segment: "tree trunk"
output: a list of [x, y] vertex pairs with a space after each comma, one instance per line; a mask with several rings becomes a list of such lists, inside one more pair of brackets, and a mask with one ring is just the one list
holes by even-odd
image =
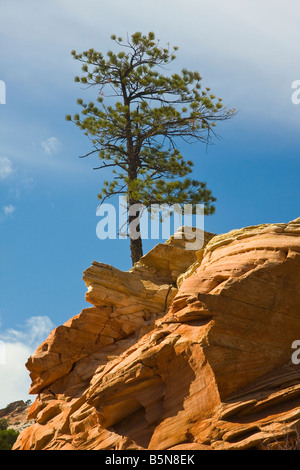
[[130, 248], [131, 252], [132, 266], [137, 262], [138, 262], [143, 255], [142, 245], [142, 241], [141, 238], [137, 238], [139, 239], [130, 239]]
[[132, 201], [129, 203], [129, 219], [128, 217], [129, 225], [129, 229], [130, 245], [132, 264], [133, 266], [143, 255], [142, 242], [139, 222], [141, 214], [138, 209], [136, 212], [134, 209], [132, 214], [130, 210], [130, 207], [136, 208], [135, 204], [137, 204], [136, 201]]
[[125, 114], [126, 122], [126, 138], [127, 144], [128, 170], [128, 176], [129, 182], [128, 186], [129, 206], [129, 229], [130, 245], [132, 264], [133, 266], [143, 255], [142, 244], [139, 220], [140, 216], [140, 212], [137, 208], [136, 214], [130, 214], [130, 207], [140, 203], [135, 198], [131, 197], [131, 190], [130, 183], [137, 179], [138, 159], [137, 154], [134, 149], [131, 118], [130, 111], [130, 100], [127, 95], [126, 86], [122, 82], [122, 89], [124, 104], [128, 108]]

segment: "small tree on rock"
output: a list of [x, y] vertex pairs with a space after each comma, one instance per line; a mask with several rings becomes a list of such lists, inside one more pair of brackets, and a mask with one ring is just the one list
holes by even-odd
[[[182, 69], [181, 73], [166, 74], [166, 66], [174, 60], [177, 47], [161, 47], [153, 32], [144, 35], [138, 31], [125, 41], [120, 37], [112, 36], [111, 38], [119, 48], [119, 52], [108, 51], [106, 57], [100, 52], [90, 49], [81, 53], [71, 51], [74, 58], [82, 63], [83, 77], [76, 76], [75, 81], [97, 89], [97, 103], [92, 102], [86, 103], [80, 98], [77, 103], [82, 107], [81, 115], [66, 115], [66, 119], [74, 122], [92, 141], [93, 149], [84, 156], [97, 154], [101, 162], [97, 169], [112, 168], [112, 179], [105, 182], [98, 197], [102, 202], [111, 196], [118, 194], [128, 195], [129, 206], [142, 203], [147, 209], [153, 204], [193, 204], [204, 204], [206, 214], [212, 214], [215, 210], [214, 204], [215, 199], [205, 183], [186, 176], [192, 173], [193, 162], [184, 158], [178, 148], [177, 141], [182, 138], [185, 142], [209, 142], [214, 132], [215, 122], [229, 119], [235, 114], [235, 110], [224, 107], [221, 98], [217, 99], [208, 88], [202, 89], [201, 78], [200, 73]], [[133, 265], [143, 254], [141, 237], [130, 237], [131, 256]], [[136, 215], [129, 215], [129, 228], [131, 222], [141, 215], [137, 211]], [[140, 233], [139, 223], [135, 230]]]

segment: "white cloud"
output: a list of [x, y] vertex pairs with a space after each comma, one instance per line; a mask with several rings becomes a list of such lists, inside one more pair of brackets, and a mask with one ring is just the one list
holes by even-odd
[[26, 400], [35, 398], [28, 394], [30, 383], [29, 372], [24, 365], [40, 343], [44, 341], [54, 326], [48, 316], [35, 316], [26, 320], [25, 324], [16, 329], [9, 329], [0, 334], [0, 381], [1, 385], [0, 392], [0, 408], [4, 408], [8, 404], [17, 400]]
[[13, 173], [13, 169], [11, 160], [6, 157], [0, 157], [0, 180], [3, 180], [7, 178]]
[[26, 320], [24, 324], [17, 329], [12, 328], [8, 329], [3, 333], [0, 333], [0, 339], [6, 341], [15, 343], [20, 342], [25, 344], [30, 347], [33, 346], [37, 347], [46, 337], [54, 326], [52, 322], [49, 317], [45, 316], [33, 316]]
[[58, 152], [61, 146], [60, 140], [55, 137], [51, 137], [41, 143], [43, 150], [47, 155], [52, 155]]
[[30, 379], [29, 374], [25, 367], [27, 360], [32, 352], [30, 348], [24, 344], [20, 343], [10, 343], [6, 342], [3, 348], [5, 351], [5, 365], [0, 360], [0, 380], [1, 384], [0, 399], [0, 408], [4, 408], [10, 403], [14, 401], [32, 399], [33, 397], [28, 394], [30, 386]]
[[11, 204], [3, 206], [3, 211], [5, 216], [10, 216], [16, 209], [16, 207]]

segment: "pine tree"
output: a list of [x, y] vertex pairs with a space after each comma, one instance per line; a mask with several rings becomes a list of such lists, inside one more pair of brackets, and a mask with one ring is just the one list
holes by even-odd
[[[221, 98], [217, 99], [208, 88], [202, 89], [200, 73], [182, 69], [181, 73], [166, 74], [166, 66], [174, 60], [177, 47], [161, 47], [153, 32], [144, 35], [138, 31], [124, 41], [121, 37], [111, 36], [120, 52], [108, 51], [106, 56], [92, 49], [79, 53], [72, 51], [73, 58], [82, 63], [83, 77], [76, 76], [75, 81], [97, 89], [97, 103], [91, 102], [85, 103], [81, 98], [76, 101], [82, 107], [81, 114], [67, 115], [66, 119], [75, 123], [92, 141], [93, 149], [83, 157], [97, 153], [101, 163], [96, 169], [112, 168], [112, 179], [105, 182], [98, 197], [102, 202], [115, 194], [126, 194], [130, 205], [141, 204], [147, 208], [154, 204], [195, 204], [204, 203], [206, 216], [215, 212], [215, 199], [205, 183], [187, 176], [192, 173], [193, 162], [184, 158], [178, 148], [178, 140], [182, 139], [186, 142], [209, 142], [213, 135], [216, 122], [227, 120], [235, 114], [235, 110], [224, 107]], [[131, 256], [133, 265], [143, 254], [141, 237], [130, 237]], [[129, 224], [141, 215], [138, 213], [129, 215]], [[135, 228], [139, 232], [139, 225]]]

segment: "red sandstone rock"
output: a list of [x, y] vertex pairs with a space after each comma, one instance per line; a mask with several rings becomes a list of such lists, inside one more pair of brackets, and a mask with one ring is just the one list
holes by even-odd
[[[288, 224], [269, 224], [237, 230], [213, 238], [197, 255], [172, 240], [144, 258], [127, 274], [96, 262], [85, 272], [84, 278], [88, 288], [87, 299], [95, 305], [52, 332], [27, 363], [33, 381], [31, 392], [39, 394], [28, 415], [36, 423], [24, 430], [15, 444], [15, 449], [175, 449], [262, 449], [300, 431], [300, 366], [291, 363], [292, 343], [300, 337], [300, 218]], [[172, 283], [178, 278], [179, 291]]]

